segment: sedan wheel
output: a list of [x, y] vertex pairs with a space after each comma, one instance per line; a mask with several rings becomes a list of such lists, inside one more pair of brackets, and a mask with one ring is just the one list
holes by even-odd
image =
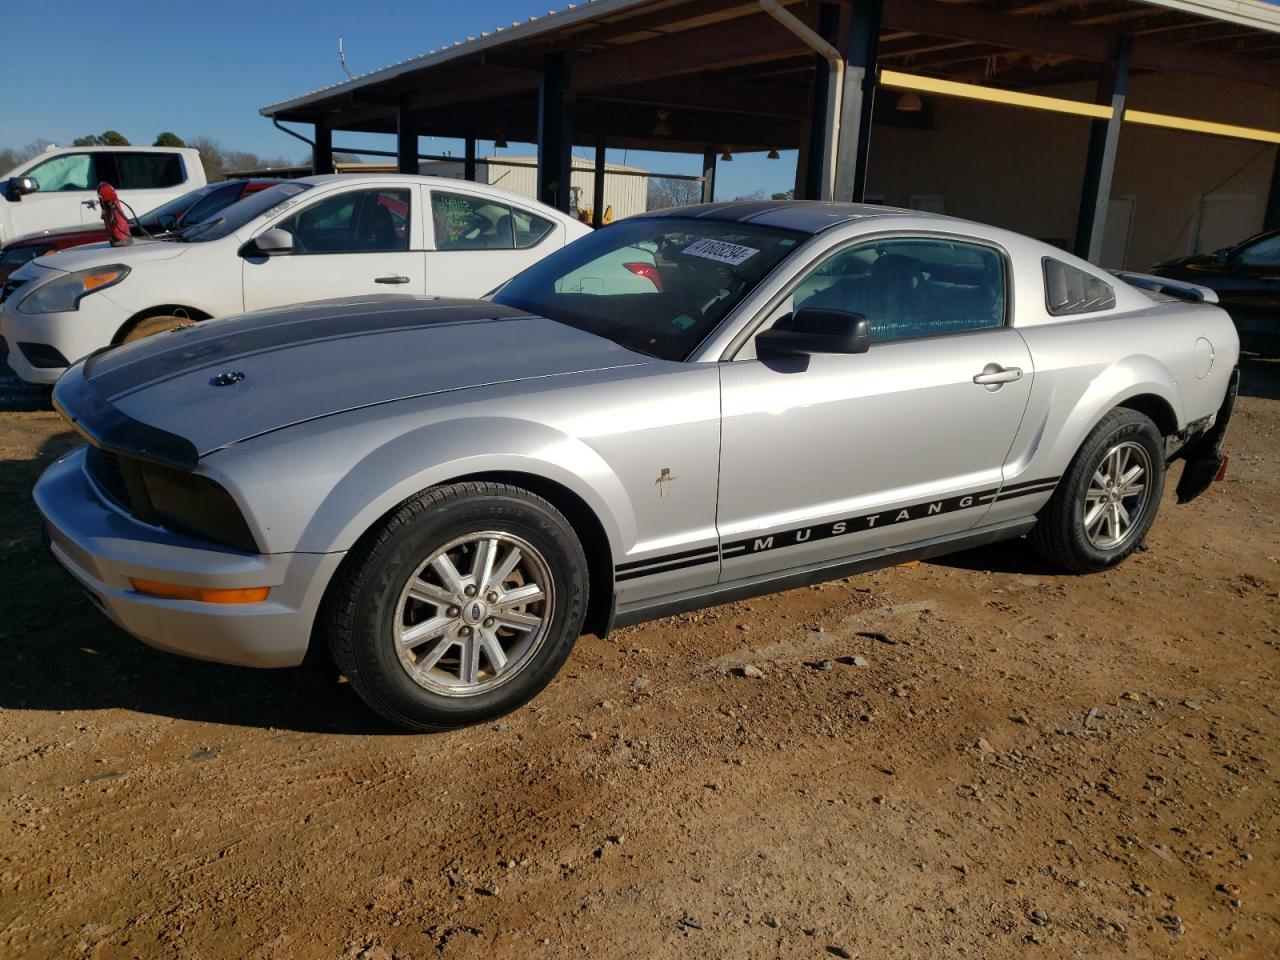
[[508, 484], [466, 482], [433, 488], [397, 508], [351, 552], [327, 594], [321, 621], [336, 663], [358, 694], [377, 712], [398, 725], [419, 730], [448, 729], [488, 720], [520, 707], [548, 684], [570, 653], [582, 628], [588, 595], [587, 562], [581, 545], [566, 519], [548, 501]]
[[486, 531], [453, 540], [427, 559], [409, 579], [401, 593], [395, 639], [402, 664], [413, 680], [428, 690], [451, 696], [470, 696], [498, 686], [516, 674], [537, 653], [548, 632], [554, 610], [554, 586], [547, 562], [531, 544], [516, 536], [498, 531]]
[[1116, 565], [1140, 546], [1155, 518], [1164, 485], [1163, 439], [1153, 420], [1137, 410], [1118, 408], [1109, 412], [1088, 435], [1048, 503], [1041, 510], [1029, 539], [1040, 554], [1055, 564], [1078, 573], [1094, 572]]
[[1143, 516], [1148, 498], [1147, 481], [1151, 472], [1151, 460], [1144, 445], [1133, 441], [1123, 441], [1107, 450], [1093, 475], [1085, 496], [1083, 523], [1086, 536], [1092, 545], [1103, 552], [1119, 548], [1135, 530], [1135, 520]]

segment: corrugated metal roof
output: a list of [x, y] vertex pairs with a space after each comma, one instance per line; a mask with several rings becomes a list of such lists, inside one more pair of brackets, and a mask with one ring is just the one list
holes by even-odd
[[1193, 15], [1220, 20], [1272, 32], [1280, 32], [1280, 3], [1275, 0], [1140, 0], [1145, 3]]
[[267, 105], [260, 109], [260, 115], [268, 116], [306, 106], [315, 100], [339, 93], [354, 91], [371, 84], [384, 81], [418, 69], [444, 64], [460, 57], [491, 49], [517, 40], [526, 39], [590, 19], [655, 2], [655, 0], [585, 0], [585, 3], [569, 3], [564, 10], [550, 10], [543, 16], [531, 17], [527, 20], [459, 40], [416, 57], [406, 59], [348, 80], [322, 87], [299, 96]]

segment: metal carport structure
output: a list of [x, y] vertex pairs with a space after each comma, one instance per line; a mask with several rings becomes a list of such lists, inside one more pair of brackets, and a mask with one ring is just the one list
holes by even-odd
[[[599, 162], [609, 147], [702, 154], [704, 199], [713, 196], [716, 158], [723, 151], [799, 150], [796, 196], [862, 200], [874, 138], [872, 118], [892, 117], [885, 100], [907, 90], [1054, 111], [1091, 120], [1089, 147], [1077, 181], [1080, 197], [1074, 247], [1083, 255], [1098, 255], [1122, 129], [1131, 122], [1280, 145], [1280, 7], [1251, 0], [1035, 0], [837, 0], [594, 0], [483, 34], [338, 84], [264, 107], [261, 112], [274, 120], [314, 124], [314, 169], [331, 170], [334, 130], [395, 134], [399, 169], [417, 171], [419, 135], [461, 138], [473, 172], [476, 139], [509, 139], [538, 143], [538, 198], [567, 210], [571, 147], [594, 147]], [[1252, 124], [1218, 123], [1212, 101], [1178, 114], [1137, 112], [1126, 107], [1126, 90], [1132, 78], [1154, 73], [1191, 75], [1261, 88]], [[1280, 160], [1275, 162], [1265, 220], [1280, 221]], [[1044, 96], [1056, 88], [1085, 82], [1094, 91], [1090, 98]]]

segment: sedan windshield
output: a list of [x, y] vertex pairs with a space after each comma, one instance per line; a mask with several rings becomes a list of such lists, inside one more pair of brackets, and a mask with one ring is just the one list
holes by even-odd
[[494, 302], [535, 313], [606, 338], [634, 350], [662, 359], [684, 360], [771, 271], [807, 238], [805, 234], [756, 225], [692, 218], [659, 217], [622, 221], [578, 240], [517, 275], [491, 297]]
[[279, 184], [252, 194], [226, 207], [218, 217], [189, 227], [177, 235], [175, 239], [185, 242], [204, 242], [222, 239], [244, 226], [279, 204], [310, 188], [306, 183], [291, 182]]

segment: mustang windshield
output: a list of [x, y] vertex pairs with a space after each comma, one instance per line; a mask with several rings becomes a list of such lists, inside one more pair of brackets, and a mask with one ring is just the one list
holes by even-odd
[[807, 238], [807, 234], [756, 225], [694, 218], [660, 218], [621, 221], [575, 242], [517, 275], [491, 297], [494, 302], [528, 311], [604, 337], [629, 348], [661, 359], [684, 360], [696, 347], [763, 278]]
[[220, 217], [191, 226], [177, 234], [174, 239], [184, 242], [205, 242], [221, 239], [236, 231], [272, 208], [309, 188], [310, 184], [291, 182], [276, 185], [249, 195], [225, 208]]

